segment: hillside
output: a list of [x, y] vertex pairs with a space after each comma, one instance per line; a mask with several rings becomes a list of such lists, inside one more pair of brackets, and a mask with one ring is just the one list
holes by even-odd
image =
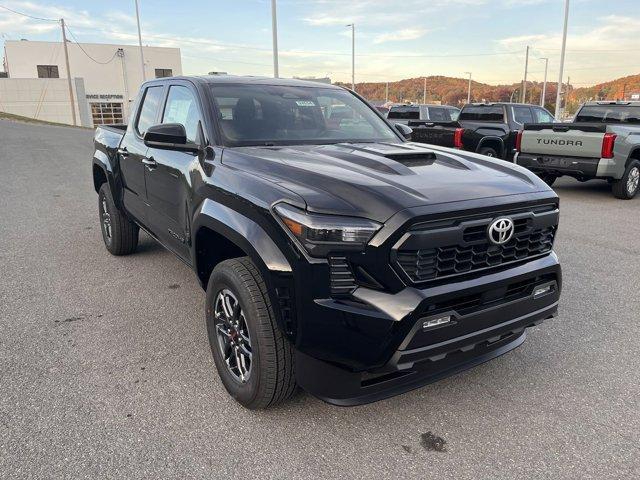
[[[623, 99], [623, 92], [628, 96], [632, 93], [640, 93], [640, 75], [633, 75], [589, 87], [573, 89], [570, 85], [569, 104], [569, 112], [575, 111], [580, 102], [592, 99]], [[426, 77], [427, 83], [427, 102], [433, 102], [459, 106], [466, 104], [467, 96], [468, 79], [439, 76]], [[512, 97], [514, 102], [520, 100], [520, 83], [508, 85], [493, 85], [472, 81], [472, 101], [503, 101], [508, 102]], [[396, 102], [422, 102], [423, 98], [424, 78], [412, 78], [389, 83], [389, 101]], [[383, 102], [386, 98], [385, 93], [386, 83], [365, 82], [356, 84], [356, 90], [370, 101]], [[526, 102], [539, 104], [542, 91], [542, 82], [528, 82]], [[545, 102], [545, 106], [552, 111], [555, 107], [556, 91], [557, 84], [553, 82], [548, 82]], [[350, 84], [338, 84], [350, 87]]]

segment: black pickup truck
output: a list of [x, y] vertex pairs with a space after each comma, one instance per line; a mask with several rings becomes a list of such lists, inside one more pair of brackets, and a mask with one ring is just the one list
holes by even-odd
[[408, 125], [413, 129], [412, 140], [416, 142], [432, 144], [460, 149], [506, 160], [512, 161], [516, 152], [516, 141], [518, 132], [527, 124], [547, 123], [555, 121], [553, 116], [545, 109], [536, 105], [505, 103], [476, 103], [464, 105], [456, 122], [409, 121]]
[[332, 404], [351, 405], [370, 402], [419, 387], [498, 356], [523, 343], [526, 328], [556, 315], [561, 286], [561, 268], [552, 248], [559, 218], [558, 198], [548, 186], [529, 170], [487, 158], [406, 142], [406, 126], [394, 127], [356, 93], [339, 87], [295, 80], [248, 77], [168, 77], [143, 83], [128, 126], [98, 127], [92, 165], [103, 239], [107, 250], [116, 256], [135, 253], [141, 228], [193, 269], [206, 293], [205, 319], [215, 366], [228, 392], [247, 408], [266, 408], [291, 396], [297, 385]]

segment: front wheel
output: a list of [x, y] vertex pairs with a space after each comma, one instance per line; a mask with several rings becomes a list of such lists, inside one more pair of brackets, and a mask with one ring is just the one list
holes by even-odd
[[251, 260], [247, 257], [223, 261], [215, 267], [208, 282], [206, 298], [206, 321], [209, 341], [217, 371], [225, 387], [231, 396], [248, 409], [263, 409], [284, 401], [294, 393], [295, 387], [293, 349], [277, 325], [264, 280]]
[[628, 166], [622, 178], [613, 182], [612, 185], [612, 189], [613, 193], [616, 198], [628, 200], [634, 198], [638, 192], [640, 187], [640, 162], [634, 159]]

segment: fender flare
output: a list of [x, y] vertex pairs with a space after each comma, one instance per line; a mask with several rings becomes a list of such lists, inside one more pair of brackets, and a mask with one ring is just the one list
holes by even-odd
[[502, 138], [495, 136], [486, 136], [480, 140], [476, 149], [477, 154], [483, 148], [484, 144], [491, 142], [496, 142], [500, 144], [500, 151], [498, 152], [499, 158], [504, 158], [505, 154], [505, 148], [504, 141]]
[[193, 266], [200, 279], [197, 251], [198, 247], [196, 243], [197, 233], [201, 228], [205, 227], [223, 236], [240, 248], [252, 259], [268, 283], [272, 273], [292, 274], [293, 270], [289, 262], [283, 253], [266, 231], [257, 223], [239, 212], [210, 199], [205, 199], [196, 210], [192, 224], [192, 229], [194, 241], [192, 246], [194, 262]]
[[[118, 188], [118, 183], [109, 158], [104, 152], [97, 150], [94, 154], [92, 165], [92, 178], [94, 168], [98, 168], [101, 170], [105, 177], [115, 205], [120, 209], [122, 209], [121, 189]], [[97, 193], [99, 189], [95, 183], [95, 177], [94, 180], [94, 186]]]

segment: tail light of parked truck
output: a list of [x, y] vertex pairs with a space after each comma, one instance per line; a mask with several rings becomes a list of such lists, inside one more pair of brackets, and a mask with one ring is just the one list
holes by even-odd
[[601, 153], [601, 158], [607, 159], [614, 158], [614, 150], [615, 142], [617, 135], [612, 133], [605, 133], [604, 137], [603, 137]]
[[463, 142], [462, 138], [463, 138], [464, 129], [462, 128], [456, 128], [455, 132], [454, 133], [454, 147], [458, 149], [462, 149], [463, 147]]
[[523, 134], [523, 130], [519, 130], [517, 134], [515, 147], [517, 152], [521, 152], [522, 138]]

